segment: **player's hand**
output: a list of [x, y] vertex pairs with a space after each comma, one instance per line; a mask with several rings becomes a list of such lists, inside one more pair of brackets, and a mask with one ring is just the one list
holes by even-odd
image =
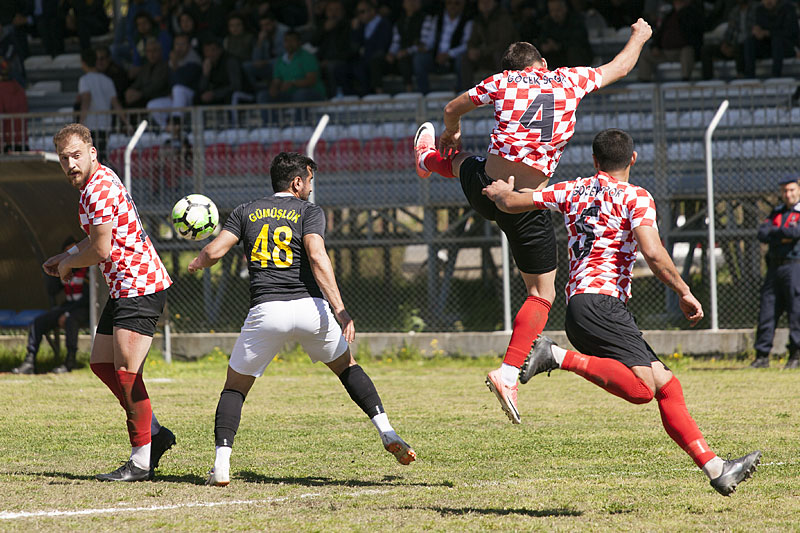
[[69, 255], [68, 253], [64, 252], [51, 257], [45, 261], [42, 265], [43, 270], [50, 276], [58, 277], [59, 275], [58, 267], [60, 263], [63, 259]]
[[195, 257], [190, 263], [187, 268], [189, 273], [194, 273], [198, 271], [203, 269], [203, 268], [199, 261], [199, 257]]
[[692, 293], [688, 293], [680, 297], [679, 306], [692, 327], [695, 325], [704, 317], [702, 306]]
[[631, 26], [632, 37], [637, 36], [635, 37], [639, 38], [645, 43], [652, 35], [652, 28], [644, 19], [640, 18]]
[[444, 157], [451, 157], [456, 152], [461, 149], [461, 130], [452, 131], [445, 129], [442, 133], [439, 140], [439, 148], [440, 154]]
[[508, 198], [514, 193], [514, 176], [509, 176], [508, 181], [502, 180], [502, 179], [494, 181], [482, 190], [482, 194], [486, 196], [495, 203], [500, 210], [506, 212], [510, 212], [507, 203]]
[[336, 317], [340, 324], [346, 341], [350, 343], [354, 340], [355, 334], [355, 330], [353, 321], [348, 312], [344, 308], [342, 310], [335, 312]]
[[62, 282], [67, 283], [73, 276], [73, 272], [71, 267], [67, 266], [65, 261], [61, 261], [58, 266], [58, 276]]

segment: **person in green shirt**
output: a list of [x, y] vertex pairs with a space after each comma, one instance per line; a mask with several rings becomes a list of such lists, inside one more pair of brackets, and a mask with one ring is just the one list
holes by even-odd
[[274, 68], [272, 81], [268, 90], [260, 91], [257, 96], [257, 102], [262, 103], [319, 101], [325, 98], [324, 88], [320, 78], [320, 70], [318, 62], [314, 55], [302, 48], [299, 33], [290, 30], [284, 37], [285, 54], [277, 59]]

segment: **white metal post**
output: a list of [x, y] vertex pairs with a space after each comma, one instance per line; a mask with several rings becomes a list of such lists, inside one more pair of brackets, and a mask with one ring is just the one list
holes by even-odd
[[503, 300], [504, 332], [512, 332], [511, 313], [510, 278], [509, 251], [509, 244], [505, 233], [501, 232], [502, 273], [503, 293]]
[[712, 154], [712, 136], [729, 105], [729, 101], [727, 99], [722, 102], [705, 132], [705, 149], [706, 171], [707, 195], [708, 231], [709, 272], [710, 288], [710, 318], [712, 331], [718, 331], [717, 285], [715, 247], [715, 213], [713, 167]]
[[[306, 147], [306, 155], [313, 160], [315, 148], [322, 134], [328, 123], [330, 118], [328, 114], [324, 114], [320, 119]], [[314, 204], [315, 196], [313, 188], [308, 200]]]
[[124, 154], [124, 185], [130, 195], [131, 192], [131, 154], [148, 125], [148, 120], [143, 120], [139, 125], [126, 147]]

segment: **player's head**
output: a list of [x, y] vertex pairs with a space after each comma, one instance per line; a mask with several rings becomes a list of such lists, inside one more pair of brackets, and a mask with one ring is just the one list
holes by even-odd
[[302, 154], [294, 152], [281, 152], [272, 161], [270, 169], [273, 192], [291, 192], [303, 200], [307, 200], [312, 190], [311, 181], [317, 168], [316, 163], [310, 158]]
[[97, 60], [97, 54], [96, 49], [88, 48], [81, 51], [80, 56], [82, 62], [85, 66], [84, 69], [88, 70], [96, 68]]
[[634, 163], [635, 159], [634, 145], [632, 137], [626, 132], [622, 130], [613, 128], [601, 131], [595, 137], [592, 144], [593, 156], [596, 168], [601, 171], [608, 172], [622, 171]]
[[61, 167], [71, 184], [76, 188], [81, 188], [98, 167], [97, 152], [93, 144], [90, 130], [81, 124], [73, 123], [62, 127], [55, 135], [53, 140]]
[[788, 177], [781, 180], [779, 183], [781, 197], [787, 208], [793, 208], [800, 200], [800, 184], [797, 177]]
[[538, 49], [533, 45], [527, 42], [520, 41], [511, 44], [504, 53], [501, 62], [501, 70], [523, 70], [529, 67], [546, 68], [546, 62], [542, 57]]

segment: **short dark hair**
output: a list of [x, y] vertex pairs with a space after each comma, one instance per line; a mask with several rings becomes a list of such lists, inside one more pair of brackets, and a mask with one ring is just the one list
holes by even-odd
[[278, 192], [286, 191], [290, 186], [293, 179], [298, 176], [305, 179], [309, 168], [313, 171], [316, 171], [317, 167], [316, 163], [311, 158], [299, 153], [293, 152], [281, 152], [271, 161], [270, 174], [272, 183], [273, 191]]
[[501, 62], [501, 66], [502, 70], [522, 70], [535, 64], [542, 61], [542, 56], [538, 49], [533, 45], [527, 42], [520, 41], [511, 44], [504, 53]]
[[90, 68], [95, 68], [96, 64], [97, 56], [96, 49], [88, 48], [81, 51], [80, 56], [81, 60]]
[[622, 130], [613, 128], [601, 131], [595, 137], [592, 144], [593, 154], [597, 160], [599, 170], [608, 172], [622, 170], [629, 166], [631, 161], [634, 149], [634, 145], [632, 137], [626, 132]]

